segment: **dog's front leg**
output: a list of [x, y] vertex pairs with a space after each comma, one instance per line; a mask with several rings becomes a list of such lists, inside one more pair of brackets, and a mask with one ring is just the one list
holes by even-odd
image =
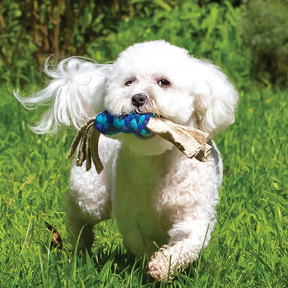
[[158, 252], [154, 253], [148, 265], [149, 270], [148, 274], [155, 279], [159, 281], [166, 280], [171, 280], [175, 274], [182, 272], [188, 265], [197, 259], [202, 248], [207, 246], [210, 239], [210, 234], [214, 225], [213, 222], [211, 226], [207, 221], [188, 221], [190, 220], [175, 224], [169, 232], [170, 235], [173, 234], [168, 245], [163, 246]]
[[[73, 251], [76, 247], [76, 244], [79, 237], [78, 251], [82, 250], [87, 249], [88, 252], [91, 252], [92, 246], [94, 239], [93, 227], [98, 223], [102, 221], [110, 218], [111, 206], [109, 199], [104, 199], [106, 198], [98, 199], [102, 196], [93, 191], [94, 194], [90, 193], [95, 197], [99, 196], [97, 200], [91, 203], [93, 209], [88, 210], [89, 206], [83, 209], [85, 207], [80, 207], [80, 202], [87, 201], [83, 196], [80, 199], [72, 195], [79, 193], [70, 189], [66, 192], [66, 222], [69, 238], [69, 242]], [[89, 192], [87, 188], [87, 193]]]

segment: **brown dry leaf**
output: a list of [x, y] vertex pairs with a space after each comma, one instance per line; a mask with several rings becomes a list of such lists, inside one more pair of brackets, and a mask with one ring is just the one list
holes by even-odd
[[49, 231], [51, 231], [53, 234], [51, 242], [50, 249], [57, 247], [57, 248], [62, 249], [63, 244], [62, 239], [58, 231], [51, 225], [45, 221], [43, 220], [45, 223]]

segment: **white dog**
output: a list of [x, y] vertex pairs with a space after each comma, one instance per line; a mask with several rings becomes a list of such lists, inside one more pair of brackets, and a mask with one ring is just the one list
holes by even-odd
[[[143, 140], [134, 135], [122, 133], [110, 138], [101, 135], [99, 146], [100, 157], [104, 165], [104, 171], [98, 175], [94, 166], [86, 173], [85, 166], [77, 167], [74, 162], [71, 173], [67, 218], [68, 227], [72, 232], [75, 242], [83, 225], [87, 224], [82, 232], [80, 243], [81, 247], [91, 247], [93, 240], [92, 228], [97, 223], [103, 220], [115, 217], [122, 235], [125, 247], [137, 256], [148, 254], [151, 258], [148, 264], [149, 275], [158, 280], [165, 280], [180, 272], [198, 257], [200, 250], [208, 245], [216, 219], [216, 207], [222, 180], [222, 160], [215, 143], [211, 140], [212, 152], [205, 164], [195, 159], [189, 159], [171, 144], [158, 136]], [[128, 114], [132, 112], [145, 113], [156, 113], [177, 124], [195, 127], [209, 133], [211, 138], [234, 122], [234, 116], [238, 95], [233, 86], [219, 68], [208, 62], [194, 58], [184, 49], [172, 45], [164, 41], [153, 41], [136, 44], [124, 50], [113, 64], [98, 64], [85, 58], [73, 57], [63, 60], [56, 69], [50, 69], [46, 63], [45, 73], [52, 78], [48, 87], [29, 98], [23, 98], [16, 94], [17, 99], [29, 110], [40, 105], [51, 105], [50, 109], [36, 127], [32, 128], [37, 133], [56, 133], [60, 125], [72, 125], [78, 129], [86, 120], [107, 109], [113, 115]]]

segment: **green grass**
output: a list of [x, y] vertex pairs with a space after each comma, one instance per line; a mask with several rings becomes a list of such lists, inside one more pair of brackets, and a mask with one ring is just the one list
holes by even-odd
[[[0, 287], [184, 287], [288, 287], [288, 261], [287, 230], [288, 198], [287, 194], [288, 154], [288, 102], [287, 91], [274, 91], [270, 88], [258, 90], [252, 87], [250, 91], [241, 94], [236, 121], [228, 130], [217, 137], [216, 141], [224, 159], [224, 183], [220, 195], [220, 203], [217, 208], [218, 220], [209, 247], [201, 253], [201, 257], [171, 283], [157, 284], [150, 281], [146, 275], [145, 259], [131, 259], [125, 253], [120, 235], [114, 222], [109, 220], [95, 228], [96, 239], [92, 257], [85, 254], [80, 257], [69, 251], [65, 223], [65, 203], [63, 199], [68, 186], [70, 161], [65, 159], [74, 131], [64, 131], [55, 137], [35, 135], [29, 129], [25, 123], [34, 124], [39, 118], [40, 112], [28, 112], [13, 98], [11, 89], [1, 86], [0, 121], [0, 183], [1, 187], [0, 200]], [[43, 219], [58, 229], [63, 238], [64, 246], [62, 250], [49, 250], [52, 234], [46, 228]]]

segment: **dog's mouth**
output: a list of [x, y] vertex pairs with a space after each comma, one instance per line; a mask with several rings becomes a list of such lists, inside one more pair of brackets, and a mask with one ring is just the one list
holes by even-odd
[[154, 117], [164, 119], [166, 119], [166, 117], [164, 117], [164, 116], [160, 114], [158, 110], [141, 109], [137, 108], [138, 109], [133, 109], [128, 113], [124, 113], [120, 116], [126, 116], [128, 114], [152, 114], [153, 116]]
[[150, 98], [148, 98], [144, 105], [138, 106], [136, 106], [132, 105], [130, 113], [133, 114], [131, 113], [145, 114], [150, 113], [158, 115], [162, 115], [161, 114], [154, 101]]

